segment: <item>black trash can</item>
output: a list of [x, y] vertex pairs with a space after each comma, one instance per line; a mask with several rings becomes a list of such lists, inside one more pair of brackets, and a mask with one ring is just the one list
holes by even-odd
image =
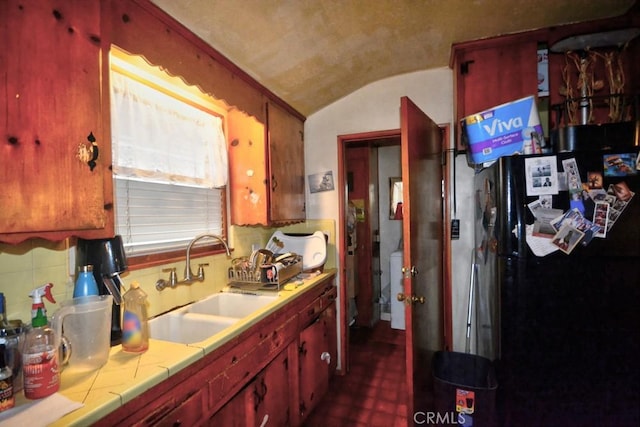
[[450, 424], [465, 425], [471, 425], [475, 427], [492, 426], [497, 424], [496, 410], [496, 392], [498, 385], [493, 364], [489, 359], [476, 355], [465, 353], [441, 351], [435, 353], [433, 360], [434, 390], [434, 398], [435, 408], [441, 419], [456, 419]]

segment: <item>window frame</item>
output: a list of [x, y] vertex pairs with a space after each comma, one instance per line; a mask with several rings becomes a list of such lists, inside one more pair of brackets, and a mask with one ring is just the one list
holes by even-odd
[[[119, 59], [124, 61], [131, 65], [132, 69], [142, 70], [155, 78], [151, 79], [116, 65], [110, 64], [110, 70], [115, 67], [118, 72], [125, 75], [190, 105], [207, 111], [222, 118], [223, 122], [223, 129], [227, 128], [227, 116], [228, 106], [222, 101], [215, 99], [211, 96], [202, 92], [194, 86], [189, 86], [179, 77], [168, 76], [160, 67], [152, 65], [142, 57], [131, 55], [112, 45], [111, 54]], [[127, 255], [127, 263], [130, 271], [184, 261], [187, 244], [183, 249], [179, 249], [141, 254]], [[212, 239], [206, 239], [191, 248], [191, 259], [224, 253], [227, 251], [222, 244]], [[228, 194], [229, 188], [228, 184], [219, 188], [221, 197], [220, 205], [221, 213], [221, 237], [228, 242]], [[180, 91], [184, 90], [187, 96], [176, 92], [159, 84], [157, 79], [164, 81], [173, 88], [179, 85]], [[115, 183], [116, 177], [114, 173], [114, 203], [118, 202], [115, 193]], [[194, 102], [194, 97], [203, 103]]]

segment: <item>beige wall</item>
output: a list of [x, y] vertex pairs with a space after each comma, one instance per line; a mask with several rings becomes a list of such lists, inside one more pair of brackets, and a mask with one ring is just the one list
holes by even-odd
[[[31, 290], [48, 282], [53, 283], [52, 293], [57, 302], [72, 298], [74, 279], [69, 270], [73, 270], [73, 260], [74, 248], [69, 248], [67, 242], [49, 242], [41, 240], [31, 240], [16, 246], [0, 244], [0, 292], [4, 293], [7, 303], [7, 314], [9, 319], [19, 319], [26, 323], [30, 323], [31, 300], [28, 296]], [[126, 287], [133, 281], [138, 281], [149, 298], [149, 314], [153, 316], [219, 291], [227, 284], [227, 272], [231, 260], [223, 254], [191, 261], [194, 270], [198, 261], [205, 261], [210, 264], [205, 270], [205, 282], [157, 291], [154, 285], [159, 278], [168, 279], [168, 273], [162, 272], [162, 268], [175, 267], [180, 279], [185, 266], [185, 261], [145, 269], [127, 272], [122, 275]], [[275, 229], [260, 227], [232, 227], [230, 231], [230, 242], [233, 249], [232, 257], [250, 255], [252, 243], [264, 246]], [[312, 232], [319, 230], [329, 234], [326, 268], [334, 268], [336, 264], [335, 245], [335, 224], [333, 220], [315, 220], [280, 228], [284, 232]], [[46, 303], [49, 316], [56, 310], [57, 304]]]
[[[308, 117], [305, 126], [305, 154], [306, 174], [312, 174], [331, 170], [337, 178], [337, 136], [341, 135], [400, 128], [400, 97], [407, 96], [438, 124], [453, 124], [453, 75], [449, 67], [435, 69], [410, 73], [381, 80], [364, 87]], [[469, 215], [473, 213], [463, 207], [470, 206], [472, 169], [466, 166], [466, 161], [463, 156], [458, 156], [456, 163], [457, 181], [457, 215], [461, 220], [461, 239], [453, 242], [453, 318], [454, 348], [464, 350], [465, 323], [472, 231]], [[307, 189], [307, 218], [327, 218], [339, 221], [337, 191], [310, 194]], [[338, 241], [344, 237], [337, 235]]]

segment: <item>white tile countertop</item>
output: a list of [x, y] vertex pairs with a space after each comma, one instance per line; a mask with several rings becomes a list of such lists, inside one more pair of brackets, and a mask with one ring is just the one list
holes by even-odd
[[[97, 421], [139, 395], [210, 353], [297, 297], [303, 294], [328, 277], [335, 274], [335, 270], [328, 270], [312, 278], [307, 279], [299, 286], [292, 290], [282, 290], [278, 292], [278, 298], [273, 302], [242, 319], [220, 332], [200, 342], [191, 344], [182, 344], [150, 339], [149, 348], [144, 354], [124, 353], [120, 345], [111, 348], [109, 358], [106, 364], [98, 370], [89, 373], [79, 374], [63, 370], [61, 377], [61, 386], [58, 393], [71, 401], [81, 403], [82, 407], [71, 412], [49, 425], [62, 427], [75, 426], [85, 426]], [[12, 413], [27, 413], [32, 409], [25, 406], [35, 404], [25, 398], [21, 391], [16, 396], [16, 406], [3, 414], [6, 422], [10, 422]]]

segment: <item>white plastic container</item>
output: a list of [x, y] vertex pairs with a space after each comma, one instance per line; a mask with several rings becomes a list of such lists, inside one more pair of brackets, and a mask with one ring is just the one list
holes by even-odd
[[62, 341], [67, 343], [70, 349], [62, 362], [69, 364], [65, 369], [76, 372], [92, 372], [103, 366], [108, 360], [110, 348], [110, 330], [113, 299], [111, 295], [92, 296], [80, 297], [62, 302], [60, 309], [53, 313], [51, 323], [58, 336], [63, 337]]

